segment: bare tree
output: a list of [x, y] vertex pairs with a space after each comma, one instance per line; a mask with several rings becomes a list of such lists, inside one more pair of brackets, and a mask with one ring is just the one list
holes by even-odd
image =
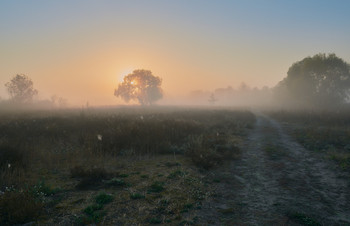
[[163, 97], [163, 92], [161, 88], [161, 84], [162, 82], [161, 78], [154, 76], [150, 70], [135, 70], [130, 74], [124, 77], [123, 83], [120, 83], [114, 93], [115, 96], [119, 97], [119, 96], [127, 102], [134, 99], [138, 101], [142, 105], [150, 105]]

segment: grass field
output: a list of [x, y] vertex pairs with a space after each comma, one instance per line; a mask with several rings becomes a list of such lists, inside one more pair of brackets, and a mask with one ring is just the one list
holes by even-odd
[[118, 109], [91, 109], [54, 112], [47, 111], [10, 114], [2, 113], [0, 120], [0, 224], [8, 225], [32, 222], [49, 225], [57, 224], [72, 225], [82, 225], [96, 223], [119, 225], [153, 224], [164, 223], [185, 225], [195, 223], [198, 219], [197, 213], [201, 208], [202, 204], [212, 193], [210, 184], [217, 182], [206, 179], [205, 175], [212, 169], [232, 159], [239, 158], [241, 150], [240, 146], [250, 128], [254, 126], [255, 118], [251, 112], [226, 109], [143, 108], [122, 108]]
[[341, 169], [346, 170], [350, 170], [350, 111], [332, 112], [314, 112], [308, 111], [300, 112], [289, 112], [282, 111], [278, 112], [274, 112], [269, 114], [283, 123], [290, 129], [290, 134], [302, 145], [309, 150], [324, 154], [326, 158], [334, 160]]

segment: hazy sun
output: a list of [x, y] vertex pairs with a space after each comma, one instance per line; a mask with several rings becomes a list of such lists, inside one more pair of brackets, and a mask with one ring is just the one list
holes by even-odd
[[119, 82], [123, 82], [125, 76], [127, 76], [127, 75], [132, 73], [134, 70], [134, 69], [129, 68], [124, 70], [120, 73], [119, 78]]

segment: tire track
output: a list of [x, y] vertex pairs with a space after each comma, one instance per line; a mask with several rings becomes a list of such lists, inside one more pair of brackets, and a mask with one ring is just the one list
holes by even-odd
[[289, 224], [293, 225], [296, 221], [292, 216], [299, 215], [307, 216], [310, 219], [325, 225], [350, 225], [350, 220], [349, 185], [347, 180], [337, 173], [329, 163], [316, 154], [308, 151], [286, 134], [281, 126], [278, 122], [263, 115], [257, 115], [256, 127], [247, 140], [241, 162], [234, 166], [233, 173], [240, 172], [241, 176], [244, 180], [244, 186], [239, 192], [238, 199], [242, 198], [245, 205], [240, 211], [243, 218], [243, 222], [250, 225], [273, 224]]
[[212, 177], [219, 178], [221, 183], [216, 186], [216, 196], [204, 207], [203, 212], [202, 224], [211, 225], [315, 225], [350, 225], [350, 200], [349, 175], [336, 169], [332, 162], [325, 160], [321, 155], [308, 151], [290, 137], [278, 122], [262, 114], [257, 114], [256, 124], [253, 130], [242, 147], [243, 152], [240, 160], [233, 161], [229, 167], [223, 167], [212, 172]]

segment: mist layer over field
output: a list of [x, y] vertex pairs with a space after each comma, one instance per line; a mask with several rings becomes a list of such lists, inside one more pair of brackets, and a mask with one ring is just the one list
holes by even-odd
[[92, 106], [138, 104], [137, 100], [127, 103], [121, 98], [116, 98], [113, 94], [125, 76], [138, 69], [151, 70], [154, 76], [162, 78], [163, 97], [157, 104], [172, 105], [207, 105], [212, 93], [217, 105], [239, 105], [264, 104], [269, 101], [268, 88], [272, 89], [287, 76], [288, 69], [294, 63], [319, 53], [334, 53], [346, 62], [350, 62], [349, 32], [344, 28], [349, 27], [348, 11], [349, 3], [343, 0], [339, 3], [311, 1], [275, 2], [270, 3], [238, 1], [232, 2], [188, 1], [165, 2], [156, 0], [148, 1], [121, 1], [113, 2], [75, 1], [44, 2], [35, 0], [30, 2], [2, 2], [0, 6], [0, 26], [1, 30], [0, 43], [0, 96], [4, 101], [11, 97], [4, 85], [18, 74], [24, 74], [32, 80], [38, 93], [35, 98], [38, 101], [52, 101], [52, 97], [63, 98], [61, 106], [66, 101], [70, 107]]

